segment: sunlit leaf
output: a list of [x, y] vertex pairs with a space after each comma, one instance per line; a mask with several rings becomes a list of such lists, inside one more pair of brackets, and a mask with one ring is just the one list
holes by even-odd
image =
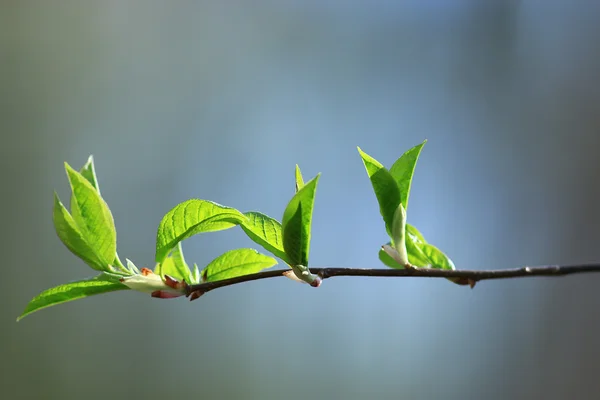
[[87, 161], [81, 169], [80, 172], [83, 177], [94, 187], [100, 195], [100, 190], [95, 170], [95, 168], [92, 154], [90, 155]]
[[320, 175], [318, 175], [308, 182], [295, 194], [286, 207], [282, 220], [283, 246], [291, 264], [298, 265], [308, 266], [310, 247], [312, 216], [317, 185]]
[[87, 242], [87, 238], [82, 234], [77, 225], [58, 197], [56, 193], [54, 194], [53, 222], [57, 235], [66, 247], [75, 255], [81, 259], [93, 269], [101, 271], [107, 269], [105, 263], [98, 255], [93, 247]]
[[388, 235], [392, 236], [392, 231], [393, 218], [400, 202], [400, 190], [395, 180], [386, 168], [380, 163], [372, 157], [365, 153], [359, 148], [358, 149], [369, 177], [379, 205], [380, 211], [384, 221]]
[[253, 249], [245, 248], [241, 249], [237, 249], [226, 252], [209, 263], [203, 271], [203, 277], [206, 282], [216, 281], [259, 272], [264, 269], [269, 268], [277, 264], [277, 262], [274, 258], [264, 255]]
[[86, 279], [57, 286], [53, 288], [44, 291], [30, 301], [25, 310], [18, 318], [17, 321], [34, 312], [44, 308], [70, 301], [94, 295], [116, 291], [129, 289], [122, 284], [113, 276], [106, 274], [101, 274], [95, 277]]
[[295, 172], [295, 191], [297, 192], [304, 186], [304, 182], [301, 171], [298, 165], [296, 163]]
[[228, 229], [238, 224], [245, 222], [246, 218], [242, 213], [235, 209], [218, 204], [210, 201], [197, 199], [190, 199], [176, 206], [165, 215], [159, 225], [157, 233], [156, 246], [156, 254], [155, 258], [156, 262], [162, 262], [169, 252], [172, 249], [180, 242], [196, 234], [216, 231]]
[[116, 232], [112, 215], [106, 203], [91, 183], [78, 172], [74, 170], [65, 162], [65, 167], [73, 193], [71, 200], [71, 215], [81, 234], [86, 240], [89, 246], [92, 247], [103, 265], [103, 269], [110, 270], [110, 266], [115, 259], [116, 249]]
[[426, 142], [425, 140], [424, 142], [412, 148], [403, 154], [392, 166], [389, 171], [395, 180], [400, 190], [400, 200], [406, 210], [408, 209], [408, 204], [411, 185], [415, 167], [421, 151]]
[[281, 224], [277, 220], [259, 212], [247, 212], [243, 214], [248, 218], [244, 223], [240, 225], [246, 234], [256, 243], [260, 245], [268, 251], [272, 253], [276, 256], [287, 262], [289, 261], [283, 247], [282, 228]]

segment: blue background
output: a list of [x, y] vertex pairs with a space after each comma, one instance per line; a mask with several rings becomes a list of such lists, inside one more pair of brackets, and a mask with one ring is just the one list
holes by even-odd
[[[135, 292], [119, 292], [58, 306], [14, 322], [32, 296], [53, 285], [88, 276], [93, 272], [66, 250], [55, 235], [51, 219], [53, 189], [66, 201], [70, 193], [61, 162], [79, 166], [93, 153], [102, 190], [116, 220], [119, 254], [142, 266], [152, 267], [157, 224], [170, 207], [193, 196], [247, 210], [258, 210], [279, 218], [293, 191], [293, 167], [298, 162], [307, 178], [322, 172], [314, 216], [311, 262], [313, 266], [380, 267], [376, 251], [387, 239], [371, 188], [356, 150], [357, 145], [389, 167], [406, 149], [428, 139], [416, 171], [408, 218], [432, 242], [449, 254], [460, 269], [485, 269], [600, 261], [600, 159], [597, 154], [600, 143], [600, 4], [590, 1], [253, 1], [70, 1], [4, 1], [0, 6], [0, 71], [3, 276], [1, 282], [0, 386], [6, 398], [90, 399], [231, 398], [258, 399], [345, 398], [470, 399], [599, 398], [600, 275], [481, 282], [473, 291], [442, 280], [414, 279], [334, 278], [315, 289], [278, 278], [215, 290], [192, 304], [181, 299], [160, 301]], [[238, 229], [191, 238], [183, 243], [187, 259], [202, 266], [226, 250], [253, 245]]]

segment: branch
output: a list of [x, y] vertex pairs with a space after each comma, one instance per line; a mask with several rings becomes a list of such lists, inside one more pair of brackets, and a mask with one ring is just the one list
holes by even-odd
[[[554, 265], [497, 270], [448, 270], [424, 268], [388, 269], [328, 268], [311, 268], [311, 272], [324, 279], [339, 276], [389, 277], [412, 277], [445, 278], [453, 279], [457, 284], [469, 284], [472, 288], [477, 281], [486, 280], [542, 276], [553, 277], [581, 273], [600, 272], [600, 264], [582, 264], [580, 265]], [[208, 282], [186, 286], [186, 296], [191, 296], [192, 301], [203, 294], [214, 289], [250, 281], [279, 277], [291, 270], [287, 269], [261, 272], [213, 282]]]

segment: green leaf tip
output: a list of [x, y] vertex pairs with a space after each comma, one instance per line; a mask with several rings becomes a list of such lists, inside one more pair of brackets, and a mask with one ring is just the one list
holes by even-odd
[[100, 191], [96, 174], [94, 164], [94, 160], [93, 155], [90, 155], [87, 161], [81, 169], [80, 172], [82, 176], [88, 180], [97, 191], [100, 195]]
[[304, 186], [304, 182], [301, 171], [298, 165], [299, 164], [296, 164], [295, 169], [295, 192], [297, 192]]
[[285, 209], [282, 220], [283, 247], [291, 265], [301, 265], [308, 266], [310, 246], [312, 217], [316, 190], [320, 175], [319, 173], [317, 176], [305, 184], [292, 198]]
[[93, 295], [128, 289], [125, 285], [121, 284], [113, 275], [103, 274], [90, 278], [60, 285], [42, 292], [31, 300], [22, 314], [16, 319], [19, 321], [32, 313], [51, 306], [82, 298], [88, 297]]
[[415, 168], [420, 154], [423, 147], [426, 143], [427, 139], [420, 144], [406, 151], [392, 166], [389, 171], [399, 187], [400, 193], [400, 202], [404, 205], [404, 209], [408, 209], [409, 195]]
[[159, 225], [157, 232], [155, 261], [161, 263], [170, 251], [180, 242], [196, 234], [224, 230], [246, 222], [246, 217], [239, 211], [233, 208], [224, 206], [211, 201], [196, 199], [191, 199], [177, 205], [164, 216]]
[[391, 238], [392, 232], [392, 227], [395, 213], [400, 203], [400, 192], [399, 187], [394, 178], [386, 168], [374, 158], [364, 152], [358, 146], [358, 150], [370, 180], [379, 205], [381, 215], [385, 223], [386, 229]]

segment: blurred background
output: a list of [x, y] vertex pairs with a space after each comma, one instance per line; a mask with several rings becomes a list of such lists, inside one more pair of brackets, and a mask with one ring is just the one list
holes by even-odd
[[[92, 275], [92, 271], [61, 244], [54, 232], [51, 215], [53, 189], [67, 202], [70, 193], [62, 162], [78, 167], [93, 153], [102, 192], [116, 219], [119, 255], [152, 268], [156, 229], [162, 216], [177, 203], [193, 197], [208, 199], [246, 211], [259, 210], [279, 219], [293, 191], [294, 164], [300, 164], [307, 179], [322, 171], [314, 218], [311, 258], [312, 266], [381, 267], [376, 253], [387, 238], [370, 185], [356, 149], [357, 145], [389, 167], [405, 150], [428, 138], [416, 171], [408, 218], [432, 242], [450, 255], [459, 269], [484, 269], [600, 261], [600, 157], [600, 24], [600, 3], [589, 1], [252, 1], [4, 1], [0, 3], [0, 81], [3, 275], [0, 314], [2, 325], [0, 386], [6, 399], [133, 399], [195, 398], [288, 399], [326, 398], [363, 399], [599, 399], [600, 275], [481, 282], [473, 291], [444, 280], [344, 278], [328, 279], [318, 290], [279, 278], [218, 289], [191, 304], [182, 299], [160, 301], [136, 292], [117, 292], [51, 308], [14, 322], [32, 297], [51, 286]], [[226, 250], [254, 245], [237, 229], [191, 238], [183, 243], [188, 261], [204, 265]]]

